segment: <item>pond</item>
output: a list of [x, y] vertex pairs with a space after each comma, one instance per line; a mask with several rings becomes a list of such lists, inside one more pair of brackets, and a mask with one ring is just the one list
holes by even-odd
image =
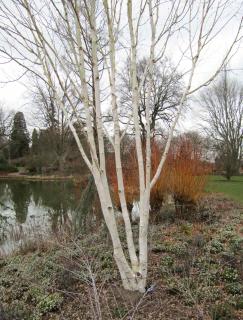
[[54, 234], [64, 227], [68, 229], [72, 228], [76, 222], [79, 211], [81, 195], [81, 188], [76, 186], [70, 181], [14, 181], [0, 180], [0, 254], [9, 253], [19, 245], [24, 237], [35, 237], [40, 234]]

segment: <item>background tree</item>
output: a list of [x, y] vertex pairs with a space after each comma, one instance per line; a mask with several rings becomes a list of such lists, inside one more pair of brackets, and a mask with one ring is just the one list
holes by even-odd
[[[143, 139], [144, 140], [146, 136], [146, 118], [145, 114], [146, 108], [146, 104], [150, 94], [152, 95], [152, 101], [150, 107], [150, 122], [151, 131], [155, 135], [161, 134], [165, 135], [165, 132], [172, 121], [174, 117], [182, 95], [183, 89], [182, 75], [179, 74], [168, 58], [165, 58], [154, 67], [152, 77], [152, 91], [149, 87], [149, 77], [147, 74], [143, 80], [143, 76], [147, 67], [148, 59], [144, 58], [137, 62], [137, 78], [139, 89], [139, 107], [138, 112], [139, 118], [139, 122]], [[125, 70], [121, 74], [121, 100], [120, 98], [122, 122], [126, 124], [130, 121], [131, 123], [132, 103], [132, 91], [130, 73], [130, 65], [127, 61]]]
[[9, 137], [12, 119], [13, 117], [12, 111], [8, 112], [5, 110], [0, 105], [0, 170], [4, 171], [8, 171], [9, 169]]
[[39, 147], [39, 136], [36, 128], [35, 127], [32, 133], [32, 134], [31, 143], [32, 141], [31, 148], [31, 154], [36, 155], [37, 155]]
[[10, 155], [11, 159], [14, 159], [22, 157], [28, 154], [29, 150], [29, 135], [26, 124], [24, 116], [25, 115], [21, 112], [17, 112], [14, 117], [10, 137]]
[[[32, 89], [31, 98], [31, 103], [35, 105], [35, 110], [33, 113], [34, 124], [41, 127], [39, 134], [39, 156], [42, 152], [46, 160], [42, 157], [42, 165], [45, 166], [51, 165], [57, 167], [60, 172], [64, 172], [67, 157], [70, 152], [72, 145], [71, 141], [72, 137], [68, 124], [67, 116], [65, 118], [64, 112], [55, 99], [53, 89], [42, 83], [41, 85], [37, 78]], [[65, 97], [62, 97], [62, 102], [65, 103]], [[70, 114], [68, 119], [72, 119], [72, 114]], [[66, 81], [66, 85], [68, 85], [68, 81]], [[77, 100], [74, 96], [73, 100]]]
[[228, 180], [234, 175], [238, 174], [242, 155], [243, 133], [243, 85], [236, 80], [229, 77], [227, 71], [225, 70], [219, 81], [203, 91], [200, 96], [201, 104], [207, 111], [207, 115], [204, 119], [207, 123], [207, 127], [206, 129], [211, 136], [215, 140], [215, 144], [218, 155], [218, 161], [220, 161], [225, 175]]
[[192, 148], [196, 150], [200, 147], [201, 153], [201, 160], [213, 164], [214, 160], [215, 160], [216, 152], [214, 146], [214, 142], [211, 137], [203, 135], [202, 132], [197, 131], [193, 130], [195, 131], [188, 131], [184, 133], [184, 136], [190, 140]]
[[8, 145], [9, 139], [10, 130], [13, 117], [13, 115], [12, 111], [8, 112], [3, 109], [4, 108], [0, 106], [0, 150], [2, 150]]

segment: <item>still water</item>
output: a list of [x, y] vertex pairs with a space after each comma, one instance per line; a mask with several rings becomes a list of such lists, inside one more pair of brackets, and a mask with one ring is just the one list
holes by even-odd
[[0, 253], [8, 253], [18, 246], [24, 237], [34, 237], [38, 234], [49, 234], [58, 232], [62, 227], [72, 227], [76, 216], [77, 216], [80, 203], [81, 192], [80, 188], [75, 187], [72, 182], [68, 181], [6, 181], [0, 180]]

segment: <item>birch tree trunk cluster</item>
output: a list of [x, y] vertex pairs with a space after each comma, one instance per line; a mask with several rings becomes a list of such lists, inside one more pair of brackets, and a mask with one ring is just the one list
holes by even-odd
[[[169, 150], [174, 131], [189, 96], [215, 79], [224, 63], [231, 57], [232, 51], [241, 39], [242, 23], [240, 2], [237, 8], [237, 2], [228, 0], [175, 0], [167, 2], [156, 0], [41, 0], [37, 1], [25, 0], [0, 0], [1, 23], [0, 28], [0, 50], [2, 63], [14, 62], [24, 69], [18, 80], [28, 74], [36, 76], [52, 89], [54, 98], [63, 110], [81, 155], [93, 176], [98, 193], [105, 222], [109, 231], [113, 246], [115, 260], [125, 289], [145, 292], [148, 267], [148, 236], [150, 197], [150, 192], [159, 177]], [[166, 55], [172, 53], [177, 57], [176, 72], [180, 69], [184, 60], [184, 90], [175, 116], [168, 133], [164, 151], [155, 174], [151, 177], [151, 119], [150, 115], [153, 85], [153, 69]], [[122, 61], [130, 63], [130, 79], [132, 103], [130, 118], [132, 122], [135, 139], [139, 181], [139, 234], [136, 240], [134, 236], [126, 200], [123, 177], [123, 168], [121, 158], [121, 142], [131, 123], [122, 128], [119, 118], [121, 108], [119, 86], [119, 74], [122, 70]], [[107, 176], [105, 144], [103, 139], [108, 136], [114, 152], [119, 195], [128, 251], [124, 249], [119, 234]], [[231, 27], [232, 38], [221, 56], [215, 69], [200, 84], [194, 85], [195, 74], [206, 52], [228, 27]], [[146, 149], [144, 153], [142, 146], [138, 112], [139, 98], [144, 79], [148, 80], [145, 113], [146, 135], [145, 140]], [[85, 151], [76, 129], [75, 122], [81, 122], [84, 126], [90, 152]], [[147, 63], [138, 85], [138, 61], [145, 56]], [[111, 110], [112, 120], [109, 130], [105, 124], [103, 114], [107, 109]]]

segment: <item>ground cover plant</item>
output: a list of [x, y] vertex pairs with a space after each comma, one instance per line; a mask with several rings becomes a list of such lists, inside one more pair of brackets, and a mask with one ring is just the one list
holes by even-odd
[[[122, 288], [117, 271], [112, 262], [112, 253], [109, 237], [105, 228], [102, 228], [91, 236], [84, 236], [62, 242], [49, 242], [41, 247], [34, 248], [23, 255], [19, 254], [0, 260], [0, 309], [1, 319], [36, 319], [156, 319], [194, 319], [211, 320], [228, 319], [241, 320], [243, 315], [243, 209], [241, 205], [219, 195], [208, 195], [203, 201], [204, 205], [199, 203], [197, 212], [186, 219], [179, 216], [174, 210], [162, 212], [163, 223], [151, 225], [149, 232], [149, 255], [150, 259], [147, 290], [144, 294], [126, 291]], [[135, 224], [134, 233], [138, 229]], [[124, 234], [122, 242], [126, 239]]]

